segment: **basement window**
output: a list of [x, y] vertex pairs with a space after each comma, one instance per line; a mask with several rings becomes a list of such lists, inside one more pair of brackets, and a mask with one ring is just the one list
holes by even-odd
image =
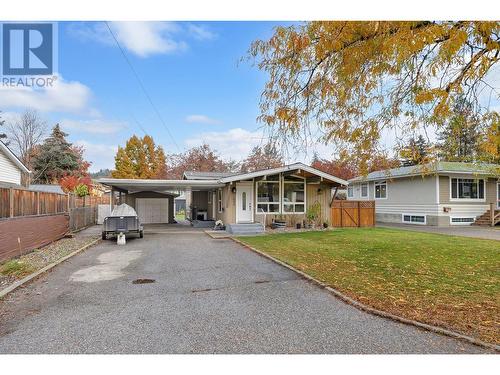
[[475, 217], [450, 217], [450, 224], [453, 225], [469, 225], [475, 222]]
[[426, 215], [412, 214], [402, 214], [402, 221], [403, 223], [412, 224], [416, 224], [425, 225], [426, 223]]

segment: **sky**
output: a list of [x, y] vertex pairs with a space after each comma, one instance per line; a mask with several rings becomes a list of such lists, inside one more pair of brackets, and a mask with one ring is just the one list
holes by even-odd
[[[24, 89], [0, 88], [0, 109], [4, 120], [11, 122], [26, 108], [35, 108], [50, 127], [59, 122], [72, 143], [85, 147], [85, 158], [91, 162], [91, 172], [114, 167], [114, 158], [118, 145], [124, 145], [129, 136], [149, 134], [168, 153], [178, 153], [206, 142], [224, 158], [239, 161], [246, 157], [253, 147], [267, 142], [256, 119], [259, 114], [259, 99], [266, 80], [266, 75], [245, 58], [250, 44], [257, 39], [269, 39], [277, 22], [108, 22], [109, 27], [123, 50], [122, 54], [105, 22], [58, 22], [58, 67], [57, 80], [53, 88], [41, 89]], [[311, 148], [311, 154], [291, 154], [285, 160], [289, 162], [301, 161], [309, 162], [314, 150], [322, 157], [331, 158], [334, 151], [332, 146], [318, 144]], [[395, 135], [387, 133], [382, 141], [389, 145], [395, 143]], [[496, 87], [500, 87], [500, 70], [493, 73]], [[431, 141], [436, 136], [430, 133]], [[496, 99], [495, 107], [500, 105]]]
[[58, 22], [58, 78], [54, 87], [42, 90], [20, 90], [14, 95], [6, 89], [0, 90], [0, 108], [6, 121], [13, 121], [18, 113], [28, 107], [36, 109], [50, 126], [60, 122], [70, 141], [85, 147], [85, 156], [92, 164], [91, 171], [114, 167], [114, 156], [118, 145], [123, 145], [132, 134], [143, 136], [147, 132], [168, 153], [177, 153], [206, 142], [225, 159], [242, 160], [253, 146], [263, 143], [262, 132], [256, 119], [259, 114], [258, 102], [266, 77], [248, 61], [243, 60], [252, 40], [270, 37], [276, 23], [266, 22], [109, 22], [110, 27], [153, 103], [153, 107], [104, 22]]

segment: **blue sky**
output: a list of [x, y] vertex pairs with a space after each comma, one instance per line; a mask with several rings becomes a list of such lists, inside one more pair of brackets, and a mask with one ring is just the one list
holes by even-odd
[[117, 145], [123, 145], [132, 134], [144, 135], [145, 130], [169, 153], [182, 151], [206, 141], [224, 157], [238, 160], [245, 156], [253, 146], [262, 142], [262, 136], [257, 123], [259, 97], [266, 77], [248, 62], [241, 60], [253, 40], [271, 36], [275, 22], [199, 22], [158, 23], [148, 22], [110, 23], [110, 27], [125, 51], [170, 131], [171, 138], [151, 106], [104, 23], [94, 22], [59, 22], [58, 27], [58, 59], [59, 75], [56, 87], [45, 91], [23, 92], [19, 97], [3, 95], [1, 110], [5, 112], [4, 118], [9, 120], [27, 106], [37, 109], [51, 126], [58, 121], [69, 134], [70, 141], [84, 146], [93, 171], [103, 168], [112, 168], [114, 155]]

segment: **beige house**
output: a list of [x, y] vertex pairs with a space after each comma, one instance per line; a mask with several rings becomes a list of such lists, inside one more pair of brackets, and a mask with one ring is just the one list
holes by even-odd
[[347, 199], [354, 200], [376, 200], [376, 220], [382, 222], [445, 226], [452, 225], [470, 225], [483, 215], [488, 216], [491, 206], [495, 210], [500, 210], [500, 165], [481, 165], [451, 162], [440, 162], [434, 165], [403, 167], [371, 173], [364, 177], [358, 177], [349, 181]]
[[290, 225], [303, 222], [308, 208], [318, 202], [321, 208], [319, 220], [323, 222], [330, 222], [330, 203], [337, 189], [347, 186], [348, 182], [301, 163], [297, 163], [286, 166], [247, 173], [185, 172], [182, 180], [131, 180], [103, 178], [99, 182], [112, 188], [112, 195], [118, 194], [118, 200], [135, 207], [142, 223], [174, 223], [173, 201], [179, 192], [185, 192], [187, 218], [197, 225], [212, 226], [214, 221], [222, 220], [229, 230], [237, 230], [239, 226], [244, 227], [252, 224], [260, 226], [279, 219]]

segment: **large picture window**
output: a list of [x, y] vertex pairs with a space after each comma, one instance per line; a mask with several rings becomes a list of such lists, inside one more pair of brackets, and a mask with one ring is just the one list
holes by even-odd
[[285, 177], [283, 184], [283, 209], [284, 213], [305, 213], [305, 182], [303, 179], [291, 177]]
[[484, 179], [473, 179], [451, 178], [451, 199], [484, 199]]
[[257, 181], [257, 212], [280, 212], [280, 188], [279, 179], [273, 180], [269, 178], [265, 181]]
[[382, 181], [380, 182], [375, 182], [375, 199], [386, 199], [387, 197], [387, 183], [386, 181]]

